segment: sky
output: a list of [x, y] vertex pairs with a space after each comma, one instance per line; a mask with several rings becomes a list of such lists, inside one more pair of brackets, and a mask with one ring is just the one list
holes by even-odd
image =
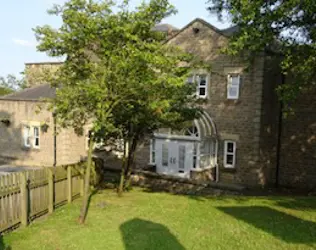
[[[1, 2], [0, 15], [0, 28], [1, 32], [0, 45], [0, 76], [5, 76], [9, 74], [13, 74], [21, 78], [20, 74], [24, 69], [24, 63], [35, 62], [42, 62], [59, 61], [55, 58], [50, 58], [44, 53], [36, 51], [36, 40], [32, 28], [47, 24], [57, 28], [62, 24], [58, 17], [48, 15], [47, 11], [54, 3], [61, 4], [66, 0], [10, 0]], [[219, 28], [226, 28], [230, 24], [224, 23], [218, 21], [216, 16], [209, 13], [206, 9], [207, 5], [205, 0], [169, 0], [178, 10], [178, 14], [167, 18], [163, 23], [168, 23], [180, 29], [197, 17], [201, 18]], [[135, 7], [143, 1], [141, 0], [130, 0], [131, 8]]]

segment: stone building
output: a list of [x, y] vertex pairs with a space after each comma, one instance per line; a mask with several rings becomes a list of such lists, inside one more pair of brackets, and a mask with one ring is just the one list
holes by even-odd
[[[239, 58], [228, 56], [221, 53], [221, 49], [227, 44], [229, 38], [239, 28], [235, 27], [220, 30], [201, 19], [195, 19], [179, 31], [168, 25], [161, 26], [159, 31], [168, 32], [166, 45], [178, 46], [203, 61], [206, 66], [191, 72], [188, 83], [197, 83], [197, 97], [205, 99], [203, 117], [192, 122], [191, 126], [181, 131], [172, 131], [167, 128], [156, 131], [152, 138], [143, 142], [137, 150], [136, 165], [139, 169], [153, 165], [158, 173], [187, 178], [244, 184], [250, 186], [263, 186], [279, 184], [285, 186], [304, 188], [316, 188], [316, 104], [315, 95], [302, 95], [296, 103], [296, 115], [286, 119], [282, 118], [281, 108], [274, 89], [286, 79], [281, 74], [276, 56], [268, 51], [264, 51], [255, 59], [251, 65]], [[86, 156], [86, 137], [77, 137], [72, 130], [61, 130], [54, 140], [54, 120], [52, 114], [44, 109], [39, 113], [35, 112], [39, 103], [45, 105], [41, 98], [54, 97], [54, 91], [46, 85], [40, 85], [23, 92], [0, 98], [0, 157], [8, 159], [17, 164], [49, 166], [57, 162], [58, 165], [76, 162]], [[26, 64], [29, 70], [35, 69], [41, 72], [40, 65]], [[44, 69], [54, 69], [59, 64], [48, 66]], [[116, 163], [108, 159], [106, 165], [113, 165]], [[31, 83], [36, 77], [30, 74]], [[58, 147], [53, 147], [55, 139]], [[57, 153], [54, 159], [55, 148]], [[5, 123], [9, 120], [10, 124]]]
[[39, 85], [4, 97], [0, 97], [0, 162], [4, 162], [12, 165], [35, 166], [44, 166], [63, 165], [76, 163], [86, 157], [86, 140], [85, 136], [79, 137], [74, 133], [73, 129], [61, 129], [55, 126], [54, 118], [51, 112], [47, 110], [47, 103], [45, 99], [50, 98], [54, 98], [55, 94], [55, 90], [48, 85]]
[[198, 120], [192, 122], [192, 126], [180, 133], [165, 129], [156, 132], [150, 142], [144, 143], [139, 149], [137, 158], [139, 167], [143, 167], [149, 163], [155, 166], [157, 172], [172, 175], [198, 179], [237, 183], [241, 183], [250, 186], [264, 186], [279, 185], [297, 188], [312, 188], [316, 186], [316, 112], [314, 112], [316, 104], [314, 94], [307, 97], [303, 94], [296, 103], [296, 115], [284, 120], [275, 90], [284, 79], [279, 68], [278, 59], [272, 52], [264, 51], [253, 62], [250, 66], [240, 58], [223, 55], [220, 50], [226, 45], [229, 37], [237, 31], [238, 27], [220, 30], [201, 19], [196, 19], [168, 39], [166, 44], [175, 45], [194, 55], [206, 64], [207, 68], [194, 71], [188, 81], [197, 83], [197, 95], [201, 98], [205, 98], [204, 115]]

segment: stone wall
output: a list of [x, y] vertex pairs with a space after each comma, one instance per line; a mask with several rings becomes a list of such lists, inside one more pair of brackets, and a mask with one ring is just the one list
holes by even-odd
[[281, 135], [281, 152], [279, 180], [282, 186], [297, 188], [316, 188], [316, 91], [315, 88], [310, 90], [303, 92], [291, 106], [294, 108], [295, 114], [283, 119], [283, 127]]
[[272, 54], [273, 55], [266, 55], [265, 60], [265, 74], [263, 87], [262, 104], [261, 122], [260, 141], [260, 151], [261, 171], [261, 175], [260, 177], [261, 183], [267, 186], [274, 186], [276, 179], [275, 180], [276, 173], [277, 143], [279, 131], [279, 127], [280, 104], [276, 91], [277, 86], [282, 82], [281, 70], [279, 64], [279, 60], [277, 56]]
[[45, 83], [45, 76], [46, 78], [48, 74], [54, 73], [62, 64], [61, 62], [49, 62], [45, 63], [26, 63], [25, 66], [25, 76], [27, 84], [27, 87], [31, 87]]
[[[0, 122], [0, 158], [10, 164], [33, 166], [52, 166], [54, 162], [54, 124], [52, 114], [45, 109], [45, 103], [32, 101], [22, 101], [0, 100], [0, 120], [5, 118], [10, 121], [10, 125], [6, 126], [4, 123]], [[58, 129], [57, 142], [57, 165], [64, 165], [78, 162], [86, 156], [85, 137], [79, 137], [75, 135], [72, 129]], [[47, 132], [41, 129], [40, 134], [40, 148], [38, 149], [24, 147], [23, 140], [23, 135], [22, 124], [28, 124], [41, 125], [45, 123], [48, 127]], [[40, 105], [42, 108], [40, 112], [39, 111]]]
[[145, 188], [150, 192], [169, 192], [177, 194], [200, 195], [223, 195], [221, 194], [230, 195], [236, 195], [241, 193], [244, 189], [244, 187], [238, 187], [226, 185], [222, 185], [215, 183], [212, 185], [208, 185], [207, 183], [194, 180], [185, 179], [177, 177], [173, 177], [144, 171], [136, 171], [132, 176], [132, 184], [138, 186]]

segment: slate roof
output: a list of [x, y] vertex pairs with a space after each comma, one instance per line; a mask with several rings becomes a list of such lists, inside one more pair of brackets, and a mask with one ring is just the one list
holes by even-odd
[[231, 36], [240, 30], [239, 26], [236, 25], [222, 30], [221, 31], [224, 35], [229, 37]]
[[169, 24], [157, 24], [152, 30], [154, 31], [167, 32], [171, 30], [172, 31], [178, 31], [179, 29]]
[[56, 96], [56, 92], [55, 88], [53, 88], [48, 84], [43, 84], [34, 87], [25, 89], [21, 91], [4, 96], [0, 96], [0, 100], [7, 100], [26, 101], [39, 101], [43, 99], [50, 99], [55, 97]]
[[225, 29], [219, 29], [206, 21], [200, 18], [197, 18], [193, 20], [181, 29], [177, 31], [174, 35], [170, 36], [165, 42], [166, 43], [175, 37], [183, 31], [189, 27], [196, 22], [199, 22], [205, 25], [219, 34], [223, 35], [224, 36], [229, 37], [233, 35], [233, 34], [239, 30], [239, 27], [237, 26], [233, 26], [229, 28]]

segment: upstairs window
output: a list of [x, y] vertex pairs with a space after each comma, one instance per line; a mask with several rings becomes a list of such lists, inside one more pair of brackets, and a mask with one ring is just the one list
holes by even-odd
[[227, 90], [227, 99], [231, 99], [235, 100], [239, 98], [240, 82], [240, 75], [228, 75]]
[[207, 98], [208, 94], [208, 83], [209, 79], [208, 75], [204, 74], [199, 74], [201, 75], [193, 75], [189, 76], [187, 82], [190, 84], [196, 83], [197, 85], [197, 97], [200, 98]]
[[207, 86], [208, 88], [207, 80], [207, 76], [205, 75], [197, 75], [196, 79], [198, 88], [197, 91], [197, 96], [201, 98], [206, 98], [207, 96]]
[[232, 141], [225, 141], [224, 144], [224, 167], [227, 168], [235, 168], [236, 162], [236, 142]]

